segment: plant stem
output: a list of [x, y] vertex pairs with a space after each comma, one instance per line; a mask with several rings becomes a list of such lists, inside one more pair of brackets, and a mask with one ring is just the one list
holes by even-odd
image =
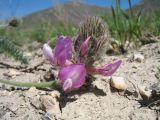
[[2, 83], [15, 86], [26, 87], [32, 87], [41, 88], [45, 88], [49, 87], [53, 88], [57, 87], [58, 84], [59, 86], [59, 82], [56, 80], [48, 82], [34, 83], [36, 82], [23, 82], [25, 83], [21, 82], [19, 82], [4, 80], [0, 80], [0, 83]]
[[92, 66], [86, 66], [87, 73], [92, 74], [98, 74], [99, 73], [98, 69]]

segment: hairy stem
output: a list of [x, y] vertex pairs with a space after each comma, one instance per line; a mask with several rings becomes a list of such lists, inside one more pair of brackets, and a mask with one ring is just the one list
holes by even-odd
[[87, 73], [92, 74], [98, 74], [99, 73], [98, 68], [96, 68], [92, 66], [86, 66]]
[[32, 87], [41, 88], [45, 88], [49, 87], [52, 88], [56, 88], [59, 84], [60, 83], [56, 80], [48, 82], [34, 83], [36, 82], [19, 82], [4, 80], [0, 80], [0, 83], [2, 83], [15, 86], [26, 87]]

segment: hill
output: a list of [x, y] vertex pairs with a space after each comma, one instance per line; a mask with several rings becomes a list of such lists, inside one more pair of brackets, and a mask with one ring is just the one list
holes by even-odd
[[138, 11], [142, 9], [143, 13], [148, 13], [149, 14], [154, 11], [160, 11], [160, 0], [143, 0], [137, 5], [133, 6], [133, 10], [136, 11]]
[[86, 18], [86, 16], [89, 16], [109, 14], [111, 13], [111, 9], [106, 7], [102, 7], [94, 6], [77, 2], [68, 2], [70, 3], [62, 4], [58, 5], [52, 8], [51, 8], [34, 13], [24, 17], [23, 20], [23, 26], [26, 27], [35, 27], [37, 25], [44, 23], [49, 22], [54, 24], [58, 22], [63, 22], [71, 24], [76, 25], [82, 20]]

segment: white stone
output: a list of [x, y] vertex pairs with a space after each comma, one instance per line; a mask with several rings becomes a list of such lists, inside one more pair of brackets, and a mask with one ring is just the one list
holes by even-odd
[[111, 87], [115, 88], [119, 90], [125, 90], [127, 87], [127, 83], [126, 85], [125, 81], [123, 77], [120, 77], [112, 76], [110, 80], [110, 83]]
[[135, 54], [134, 55], [134, 59], [133, 57], [134, 61], [140, 62], [143, 62], [145, 58], [144, 57], [142, 54], [137, 54], [139, 53]]

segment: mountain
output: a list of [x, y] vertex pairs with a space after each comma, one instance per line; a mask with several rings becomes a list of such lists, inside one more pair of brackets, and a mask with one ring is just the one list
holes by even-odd
[[133, 10], [135, 11], [139, 11], [142, 10], [144, 14], [145, 13], [149, 13], [149, 14], [154, 11], [160, 11], [160, 0], [143, 0], [137, 5], [133, 6]]
[[82, 20], [86, 18], [88, 16], [100, 15], [109, 14], [111, 13], [111, 9], [106, 7], [100, 7], [86, 4], [78, 2], [71, 2], [64, 4], [60, 4], [52, 8], [51, 8], [34, 13], [24, 17], [23, 20], [23, 26], [26, 27], [32, 27], [43, 23], [50, 22], [54, 24], [58, 22], [63, 22], [71, 24], [76, 25]]

